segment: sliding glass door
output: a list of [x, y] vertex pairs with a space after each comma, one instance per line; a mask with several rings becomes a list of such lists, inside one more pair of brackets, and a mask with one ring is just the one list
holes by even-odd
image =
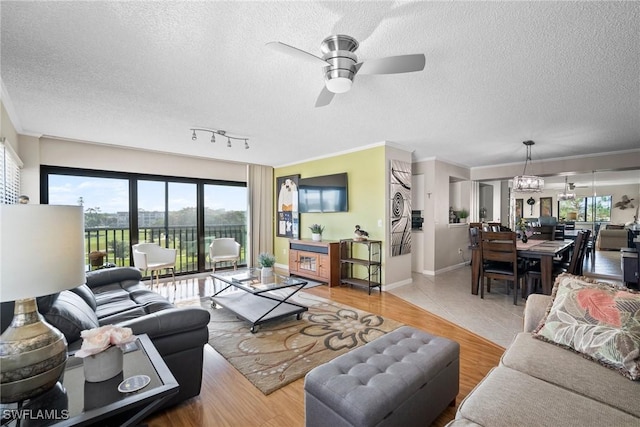
[[123, 266], [130, 266], [130, 257], [129, 194], [128, 180], [115, 178], [67, 175], [63, 174], [49, 174], [48, 179], [48, 203], [54, 205], [81, 205], [84, 209], [85, 231], [85, 263], [88, 267], [92, 261], [100, 261], [101, 265], [108, 263]]
[[[214, 238], [219, 238], [223, 237], [235, 239], [241, 245], [240, 264], [246, 264], [247, 242], [247, 196], [246, 187], [222, 185], [214, 185], [204, 184], [204, 225], [205, 249], [208, 254], [209, 246]], [[207, 268], [211, 268], [210, 261], [207, 256]]]
[[208, 259], [209, 245], [212, 239], [218, 237], [232, 237], [242, 245], [240, 265], [246, 264], [247, 224], [247, 195], [245, 183], [130, 174], [126, 173], [53, 167], [43, 167], [41, 178], [41, 203], [73, 205], [82, 205], [85, 211], [86, 263], [89, 269], [89, 252], [103, 253], [103, 261], [119, 266], [133, 265], [131, 258], [131, 245], [140, 242], [154, 242], [164, 247], [177, 249], [176, 274], [202, 272], [212, 268]]

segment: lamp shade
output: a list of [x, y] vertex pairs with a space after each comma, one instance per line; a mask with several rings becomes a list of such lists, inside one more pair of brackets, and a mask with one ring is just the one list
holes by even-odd
[[18, 205], [0, 205], [0, 302], [12, 301], [52, 294], [79, 286], [85, 283], [84, 221], [82, 206], [35, 205]]

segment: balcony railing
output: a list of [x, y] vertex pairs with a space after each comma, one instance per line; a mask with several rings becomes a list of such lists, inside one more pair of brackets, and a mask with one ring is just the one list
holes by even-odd
[[[191, 273], [198, 272], [198, 241], [197, 230], [195, 226], [183, 226], [163, 227], [159, 226], [139, 228], [138, 241], [156, 243], [163, 247], [173, 248], [177, 249], [176, 273]], [[109, 263], [119, 266], [126, 266], [133, 265], [131, 258], [131, 241], [129, 228], [114, 227], [85, 228], [86, 265], [91, 265], [89, 254], [93, 252], [102, 252], [105, 257], [98, 261], [99, 265]], [[218, 225], [205, 227], [204, 246], [206, 263], [205, 268], [210, 270], [211, 266], [208, 255], [209, 245], [214, 238], [227, 237], [233, 238], [241, 245], [240, 264], [246, 264], [246, 243], [247, 238], [246, 225]]]

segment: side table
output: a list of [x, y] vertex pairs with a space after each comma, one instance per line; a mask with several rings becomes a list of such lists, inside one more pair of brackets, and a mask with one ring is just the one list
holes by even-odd
[[[50, 391], [20, 404], [2, 404], [2, 426], [19, 426], [23, 423], [32, 426], [81, 426], [94, 425], [107, 426], [111, 425], [124, 426], [136, 425], [167, 399], [179, 391], [179, 385], [147, 335], [143, 333], [123, 355], [123, 371], [115, 377], [105, 381], [93, 383], [85, 381], [82, 359], [70, 355], [61, 381]], [[147, 375], [150, 379], [149, 384], [138, 391], [127, 393], [118, 392], [119, 385], [123, 380], [136, 375]]]

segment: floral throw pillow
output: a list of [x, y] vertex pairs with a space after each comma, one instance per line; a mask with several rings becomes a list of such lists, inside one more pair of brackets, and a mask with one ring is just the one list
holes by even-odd
[[564, 274], [557, 278], [552, 294], [552, 302], [547, 311], [547, 315], [533, 333], [534, 337], [569, 348], [610, 368], [617, 370], [623, 375], [633, 380], [640, 380], [640, 293], [621, 287], [593, 281], [583, 277]]

